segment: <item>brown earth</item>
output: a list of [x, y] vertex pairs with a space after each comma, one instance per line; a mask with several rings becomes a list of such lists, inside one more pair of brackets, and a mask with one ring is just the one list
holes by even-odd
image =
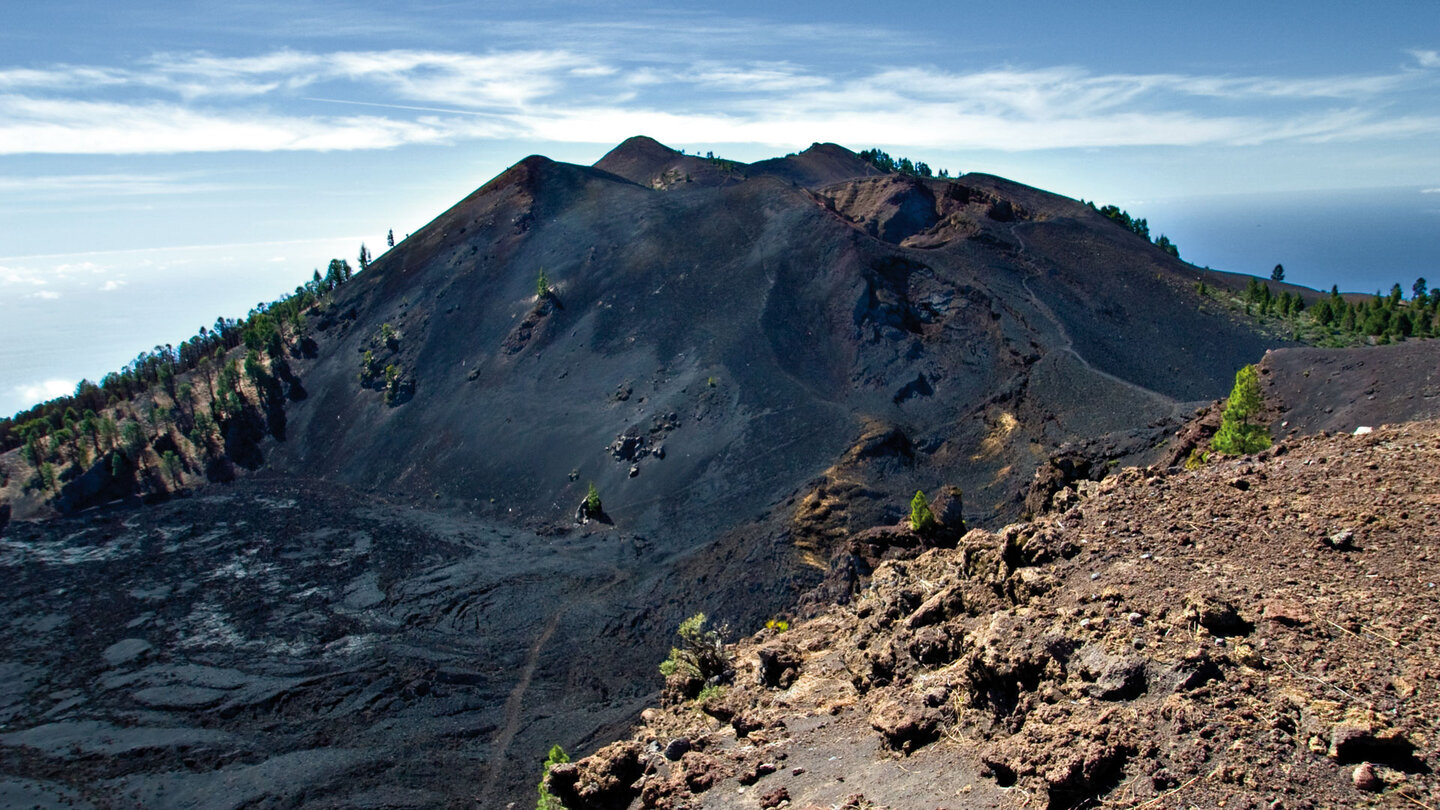
[[1068, 510], [992, 532], [973, 530], [955, 547], [884, 563], [850, 603], [818, 610], [787, 631], [765, 630], [733, 646], [734, 682], [697, 699], [646, 712], [630, 743], [614, 745], [576, 768], [582, 774], [602, 773], [615, 756], [635, 757], [629, 787], [609, 804], [586, 803], [570, 792], [572, 810], [600, 807], [747, 808], [777, 806], [781, 793], [796, 808], [1177, 807], [1275, 808], [1436, 806], [1440, 741], [1440, 421], [1377, 428], [1372, 434], [1289, 438], [1257, 457], [1221, 461], [1197, 470], [1126, 468]]

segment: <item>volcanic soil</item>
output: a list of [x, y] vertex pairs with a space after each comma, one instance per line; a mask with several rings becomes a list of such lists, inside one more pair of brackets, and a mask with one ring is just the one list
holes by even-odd
[[647, 712], [632, 736], [583, 761], [551, 770], [550, 784], [573, 810], [603, 807], [794, 808], [1223, 807], [1229, 808], [1434, 807], [1440, 784], [1440, 487], [1440, 422], [1383, 427], [1362, 435], [1323, 435], [1285, 440], [1256, 457], [1226, 460], [1197, 469], [1128, 468], [1070, 494], [1068, 509], [995, 531], [971, 530], [956, 546], [882, 564], [848, 604], [820, 609], [785, 631], [764, 630], [731, 646], [733, 683]]

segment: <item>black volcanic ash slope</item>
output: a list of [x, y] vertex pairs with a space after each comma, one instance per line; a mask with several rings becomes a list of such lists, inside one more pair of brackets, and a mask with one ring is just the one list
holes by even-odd
[[[982, 174], [946, 182], [882, 174], [839, 146], [817, 145], [796, 156], [746, 166], [681, 155], [648, 139], [636, 137], [588, 168], [528, 157], [389, 252], [339, 293], [322, 340], [322, 359], [302, 372], [314, 396], [294, 409], [291, 439], [272, 456], [275, 468], [430, 498], [517, 520], [568, 521], [589, 480], [596, 483], [617, 526], [642, 533], [663, 532], [678, 550], [745, 523], [826, 471], [844, 451], [878, 426], [902, 432], [901, 454], [861, 483], [885, 497], [851, 518], [863, 526], [888, 516], [905, 492], [951, 482], [966, 488], [972, 513], [985, 519], [1014, 512], [1013, 494], [1045, 452], [1067, 439], [1140, 427], [1171, 414], [1177, 402], [1222, 396], [1235, 370], [1273, 345], [1245, 325], [1199, 311], [1189, 288], [1198, 273], [1073, 201]], [[365, 347], [398, 368], [412, 390], [393, 406], [355, 381]], [[626, 431], [644, 438], [640, 451], [662, 445], [665, 457], [618, 458], [606, 448]], [[542, 268], [556, 290], [553, 301], [536, 308], [535, 282]], [[398, 350], [375, 346], [384, 322], [400, 331]]]

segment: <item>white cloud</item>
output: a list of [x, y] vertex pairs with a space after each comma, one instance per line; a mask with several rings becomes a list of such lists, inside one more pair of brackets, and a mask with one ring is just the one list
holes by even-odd
[[43, 286], [47, 283], [43, 273], [32, 267], [8, 265], [0, 265], [0, 286]]
[[[1002, 68], [965, 72], [926, 67], [882, 67], [833, 76], [790, 62], [683, 60], [681, 54], [596, 56], [563, 49], [534, 48], [476, 53], [412, 50], [318, 53], [283, 51], [238, 58], [196, 54], [160, 54], [127, 69], [80, 66], [0, 71], [0, 154], [142, 154], [229, 151], [363, 150], [479, 139], [511, 138], [593, 143], [617, 141], [638, 132], [677, 142], [805, 144], [826, 133], [843, 133], [846, 141], [955, 149], [976, 148], [1011, 150], [1156, 145], [1252, 145], [1279, 141], [1316, 142], [1409, 137], [1440, 132], [1440, 109], [1394, 103], [1407, 90], [1431, 91], [1432, 74], [1411, 69], [1388, 74], [1291, 77], [1097, 73], [1069, 65], [1038, 69]], [[343, 116], [315, 114], [305, 101], [359, 105], [384, 112]], [[79, 90], [100, 91], [116, 84], [133, 85], [140, 98], [124, 102], [94, 100]], [[1411, 51], [1420, 64], [1429, 64], [1435, 51]]]
[[1440, 188], [1430, 188], [1426, 189], [1422, 189], [1420, 193], [1425, 194], [1440, 194]]
[[374, 116], [312, 117], [277, 115], [254, 110], [199, 111], [168, 103], [128, 104], [124, 103], [41, 99], [11, 95], [0, 97], [0, 154], [155, 154], [228, 151], [327, 151], [388, 148], [404, 144], [449, 142], [461, 137], [496, 137], [504, 134], [504, 126], [474, 119], [445, 119], [434, 117], [404, 120]]
[[707, 64], [698, 66], [694, 71], [674, 75], [676, 79], [727, 91], [746, 92], [787, 92], [827, 86], [833, 82], [829, 78], [808, 73], [796, 66], [786, 63], [761, 63], [748, 65]]
[[59, 379], [48, 379], [38, 382], [14, 386], [12, 390], [24, 401], [35, 403], [46, 401], [62, 396], [70, 395], [74, 393], [78, 381]]
[[108, 292], [117, 290], [126, 284], [126, 282], [122, 280], [111, 279], [106, 281], [101, 287], [101, 291]]
[[1431, 68], [1440, 67], [1440, 51], [1432, 50], [1411, 50], [1409, 52], [1416, 60], [1421, 67]]
[[27, 298], [46, 300], [56, 300], [62, 297], [60, 293], [53, 290], [42, 290], [29, 294]]

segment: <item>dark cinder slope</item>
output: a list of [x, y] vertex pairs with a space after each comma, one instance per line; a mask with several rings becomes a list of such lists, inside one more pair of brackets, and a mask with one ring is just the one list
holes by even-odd
[[1275, 435], [1309, 434], [1324, 431], [1353, 432], [1357, 427], [1440, 419], [1440, 341], [1409, 341], [1393, 345], [1345, 349], [1291, 348], [1268, 353], [1259, 365], [1267, 402], [1277, 415], [1271, 428]]
[[[322, 324], [320, 360], [301, 372], [314, 395], [293, 410], [292, 435], [270, 458], [275, 468], [424, 498], [519, 522], [568, 524], [588, 482], [595, 482], [617, 527], [663, 534], [677, 552], [711, 540], [809, 489], [852, 445], [878, 426], [901, 433], [890, 469], [860, 482], [875, 498], [849, 507], [861, 525], [893, 517], [915, 488], [955, 482], [973, 494], [970, 511], [982, 520], [1015, 512], [1014, 491], [1048, 449], [1067, 439], [1141, 427], [1176, 413], [1175, 403], [1224, 395], [1235, 369], [1274, 345], [1244, 324], [1197, 310], [1189, 289], [1195, 272], [1071, 200], [984, 175], [948, 182], [880, 175], [809, 190], [780, 177], [788, 160], [803, 174], [843, 173], [833, 147], [815, 147], [729, 184], [681, 183], [659, 190], [630, 181], [690, 160], [647, 139], [631, 139], [591, 169], [528, 157], [381, 258], [345, 289]], [[400, 369], [408, 386], [393, 405], [355, 381], [366, 348]], [[398, 349], [384, 348], [376, 338], [384, 322], [399, 330]], [[537, 305], [534, 286], [543, 268], [555, 296]], [[639, 449], [608, 447], [627, 432]]]

